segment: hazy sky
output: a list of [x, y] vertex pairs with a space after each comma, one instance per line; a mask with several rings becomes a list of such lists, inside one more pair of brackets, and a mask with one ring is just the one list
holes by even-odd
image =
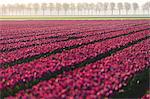
[[145, 2], [150, 1], [150, 0], [0, 0], [0, 4], [8, 4], [8, 3], [12, 4], [19, 3], [44, 3], [42, 2], [46, 3], [53, 2], [53, 3], [57, 2], [61, 3], [66, 2], [70, 3], [73, 2], [71, 3], [85, 2], [131, 2], [129, 3], [136, 2], [140, 4], [143, 4]]

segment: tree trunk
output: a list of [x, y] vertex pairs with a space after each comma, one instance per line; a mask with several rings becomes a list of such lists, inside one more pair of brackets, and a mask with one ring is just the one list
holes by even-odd
[[31, 9], [29, 9], [29, 14], [31, 17]]
[[65, 10], [65, 15], [67, 15], [67, 10]]
[[90, 15], [90, 10], [88, 10], [88, 15]]
[[113, 14], [113, 9], [112, 11], [112, 16]]
[[72, 11], [71, 9], [71, 13], [73, 16], [75, 11], [73, 9]]
[[50, 15], [51, 17], [52, 15], [52, 9], [49, 9]]
[[101, 10], [99, 10], [99, 14], [101, 14]]
[[126, 10], [126, 15], [128, 15], [128, 10]]
[[43, 17], [45, 15], [45, 11], [44, 10], [46, 9], [43, 9]]
[[78, 17], [80, 14], [80, 12], [79, 14], [80, 10], [78, 10]]
[[104, 15], [106, 15], [106, 10], [104, 10]]
[[58, 17], [59, 15], [59, 8], [57, 11]]
[[22, 9], [22, 15], [24, 15], [24, 9]]
[[8, 13], [10, 15], [11, 15], [10, 12], [10, 7]]
[[119, 15], [121, 15], [121, 10], [119, 8]]

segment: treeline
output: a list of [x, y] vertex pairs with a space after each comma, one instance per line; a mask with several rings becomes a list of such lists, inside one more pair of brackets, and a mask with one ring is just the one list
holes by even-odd
[[112, 2], [110, 3], [107, 2], [103, 3], [100, 2], [96, 3], [76, 3], [78, 4], [72, 3], [45, 3], [37, 4], [39, 3], [21, 4], [10, 4], [4, 5], [6, 4], [0, 5], [0, 15], [4, 16], [5, 15], [44, 15], [42, 16], [50, 15], [80, 15], [134, 15], [149, 15], [150, 11], [150, 2], [147, 2], [145, 3], [141, 6], [139, 6], [139, 4], [135, 2], [136, 3], [127, 3], [129, 2], [121, 3], [123, 2], [117, 3]]

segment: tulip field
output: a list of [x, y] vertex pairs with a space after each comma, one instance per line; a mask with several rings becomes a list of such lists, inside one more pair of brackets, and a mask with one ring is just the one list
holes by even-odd
[[[150, 64], [150, 20], [29, 20], [11, 21], [1, 20], [0, 23], [0, 99], [69, 99], [80, 99], [85, 98], [90, 99], [113, 98], [123, 97], [123, 93], [131, 93], [129, 94], [125, 94], [126, 98], [141, 98], [146, 99], [150, 98], [149, 90], [149, 86], [143, 88], [141, 84], [143, 80], [137, 80], [136, 84], [140, 86], [139, 89], [130, 88], [129, 85], [136, 75], [145, 75], [143, 73], [149, 72]], [[127, 88], [134, 90], [138, 90], [139, 94], [133, 94], [127, 90]], [[139, 76], [136, 77], [139, 79]], [[150, 78], [146, 78], [147, 80]]]

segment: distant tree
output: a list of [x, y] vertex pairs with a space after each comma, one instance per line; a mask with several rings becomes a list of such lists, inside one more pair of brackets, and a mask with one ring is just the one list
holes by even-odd
[[7, 12], [8, 10], [8, 15], [11, 15], [12, 11], [11, 13], [12, 5], [11, 4], [7, 4], [6, 6]]
[[25, 4], [20, 4], [20, 8], [23, 16], [24, 14], [25, 16], [25, 12], [26, 6]]
[[13, 7], [13, 15], [17, 15], [17, 4], [14, 4]]
[[2, 15], [6, 15], [7, 11], [7, 7], [4, 3], [2, 6]]
[[95, 4], [94, 3], [90, 3], [89, 6], [92, 16], [93, 14], [93, 13], [95, 9]]
[[67, 15], [67, 11], [68, 11], [70, 6], [69, 5], [68, 3], [63, 3], [63, 5], [62, 6], [65, 13], [65, 15]]
[[[0, 5], [0, 14], [2, 15], [23, 15], [28, 14], [26, 15], [31, 15], [33, 11], [34, 16], [38, 14], [38, 11], [42, 11], [42, 15], [44, 16], [48, 10], [50, 15], [54, 14], [51, 12], [56, 11], [60, 16], [60, 11], [63, 11], [65, 16], [66, 15], [69, 14], [68, 11], [71, 12], [72, 15], [74, 15], [77, 10], [79, 16], [80, 15], [91, 15], [95, 13], [100, 15], [101, 11], [104, 11], [104, 15], [105, 13], [106, 15], [108, 10], [111, 11], [112, 16], [114, 14], [114, 10], [117, 8], [119, 12], [119, 15], [121, 15], [123, 9], [123, 12], [125, 9], [127, 15], [132, 8], [133, 15], [134, 14], [136, 14], [138, 9], [140, 9], [142, 8], [143, 12], [144, 15], [146, 11], [147, 14], [150, 14], [150, 2], [147, 2], [142, 5], [141, 8], [140, 7], [138, 4], [138, 3], [135, 2], [131, 4], [127, 2], [123, 3], [125, 4], [121, 3], [122, 2], [115, 4], [117, 3], [111, 2], [112, 3], [104, 2], [106, 3], [97, 2], [96, 4], [94, 3], [89, 3], [83, 2], [85, 3], [76, 3], [78, 4], [72, 3], [62, 3], [64, 4], [58, 3], [44, 3], [40, 4], [36, 3], [32, 4], [30, 3], [26, 5], [24, 4], [18, 4], [20, 3], [14, 4]], [[15, 11], [15, 14], [14, 13]]]
[[115, 9], [115, 3], [111, 2], [110, 4], [110, 8], [112, 13], [111, 13], [113, 16], [113, 12]]
[[128, 15], [128, 13], [131, 8], [131, 4], [127, 2], [125, 2], [124, 5], [126, 11], [126, 15]]
[[139, 7], [138, 3], [133, 3], [132, 6], [133, 6], [134, 14], [136, 14], [136, 12], [139, 8]]
[[82, 2], [82, 8], [84, 12], [84, 16], [88, 11], [88, 15], [89, 13], [90, 8], [89, 7], [89, 3], [84, 2], [83, 4]]
[[21, 5], [17, 3], [16, 5], [15, 3], [15, 7], [16, 13], [17, 15], [21, 15]]
[[76, 7], [74, 3], [71, 3], [70, 6], [71, 14], [74, 15], [75, 13], [75, 11]]
[[104, 14], [106, 14], [106, 13], [108, 9], [108, 5], [109, 5], [106, 1], [103, 5]]
[[62, 7], [61, 3], [56, 3], [56, 7], [55, 5], [57, 12], [58, 16], [60, 13], [60, 11]]
[[15, 15], [16, 13], [16, 7], [14, 3], [12, 6], [11, 12], [12, 10], [12, 15]]
[[143, 12], [145, 12], [146, 11], [149, 15], [150, 13], [150, 2], [146, 2], [146, 3], [142, 5]]
[[27, 10], [29, 15], [33, 14], [32, 13], [32, 5], [33, 4], [29, 3], [27, 5]]
[[36, 16], [40, 8], [40, 5], [37, 3], [34, 3], [33, 5], [34, 13]]
[[96, 4], [96, 14], [98, 12], [99, 15], [103, 7], [103, 3], [99, 2]]
[[121, 15], [121, 11], [123, 10], [123, 4], [121, 2], [117, 4], [117, 7], [119, 11], [119, 15]]
[[144, 15], [146, 10], [147, 10], [145, 6], [146, 5], [142, 5], [142, 7], [143, 15]]
[[50, 14], [51, 16], [52, 14], [52, 12], [54, 9], [55, 8], [53, 3], [49, 3], [48, 6]]
[[47, 11], [47, 3], [43, 3], [42, 2], [41, 7], [43, 13], [43, 17], [45, 14], [46, 9]]
[[146, 3], [148, 11], [148, 14], [150, 14], [150, 1]]
[[0, 14], [2, 14], [2, 5], [0, 5]]
[[83, 9], [83, 4], [79, 3], [77, 5], [78, 15], [80, 15], [80, 13]]

